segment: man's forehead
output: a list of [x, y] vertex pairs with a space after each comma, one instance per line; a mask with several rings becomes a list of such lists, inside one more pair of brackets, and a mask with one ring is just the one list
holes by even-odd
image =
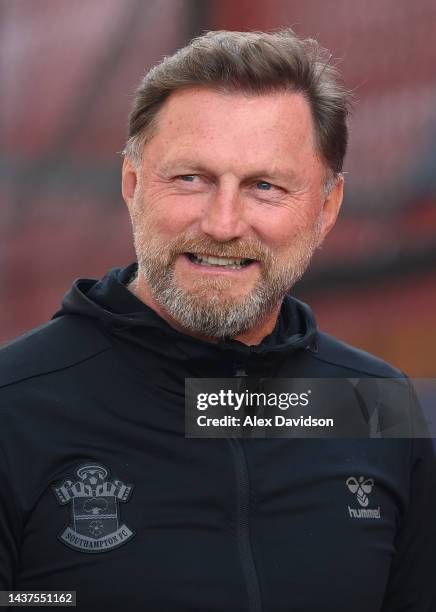
[[252, 130], [256, 128], [260, 130], [273, 129], [277, 126], [283, 127], [284, 122], [295, 131], [313, 130], [313, 121], [309, 103], [303, 93], [286, 90], [274, 91], [266, 93], [246, 93], [242, 91], [235, 91], [227, 92], [205, 87], [190, 87], [175, 91], [168, 96], [158, 114], [158, 123], [176, 132], [189, 125], [189, 129], [194, 129], [211, 131], [215, 127], [225, 135], [227, 124], [235, 126], [235, 119], [240, 130], [246, 125]]
[[313, 124], [309, 105], [302, 94], [286, 92], [247, 96], [242, 93], [224, 93], [204, 88], [193, 88], [176, 92], [166, 102], [158, 116], [155, 135], [159, 141], [153, 153], [158, 153], [159, 166], [165, 171], [173, 171], [176, 165], [184, 170], [202, 165], [207, 167], [220, 165], [220, 158], [243, 165], [245, 173], [259, 174], [291, 172], [294, 165], [292, 157], [316, 156], [313, 133]]

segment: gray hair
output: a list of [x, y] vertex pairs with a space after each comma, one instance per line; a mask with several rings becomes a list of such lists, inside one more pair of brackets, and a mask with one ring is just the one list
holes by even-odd
[[140, 163], [144, 143], [151, 138], [156, 129], [158, 112], [169, 95], [178, 89], [201, 86], [224, 92], [242, 92], [248, 94], [261, 94], [279, 91], [301, 92], [307, 98], [311, 109], [318, 152], [328, 170], [325, 188], [326, 192], [330, 191], [341, 174], [348, 141], [347, 119], [351, 105], [351, 95], [343, 85], [338, 71], [331, 63], [331, 55], [314, 40], [299, 38], [289, 27], [273, 32], [210, 31], [196, 38], [174, 54], [165, 58], [145, 75], [137, 91], [129, 118], [127, 142], [123, 154], [136, 164]]

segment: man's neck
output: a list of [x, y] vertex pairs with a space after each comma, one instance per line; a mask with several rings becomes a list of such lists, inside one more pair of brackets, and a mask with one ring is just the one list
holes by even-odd
[[[185, 334], [208, 342], [217, 343], [219, 338], [197, 334], [183, 327], [174, 319], [169, 314], [154, 298], [150, 290], [142, 277], [136, 276], [127, 286], [128, 290], [136, 296], [141, 301], [153, 310], [173, 328]], [[276, 308], [270, 313], [254, 328], [246, 331], [234, 337], [234, 339], [249, 346], [260, 344], [265, 337], [272, 333], [276, 324], [281, 304], [278, 304]]]

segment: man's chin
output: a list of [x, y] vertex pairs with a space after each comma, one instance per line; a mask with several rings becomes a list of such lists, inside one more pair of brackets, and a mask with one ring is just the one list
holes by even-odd
[[200, 307], [208, 308], [213, 305], [222, 305], [222, 308], [238, 308], [250, 298], [251, 291], [241, 292], [240, 288], [234, 285], [233, 283], [229, 285], [220, 283], [211, 283], [199, 283], [192, 286], [180, 286], [180, 291], [191, 304], [196, 304]]
[[191, 334], [214, 338], [223, 337], [234, 337], [256, 327], [276, 306], [280, 299], [276, 291], [267, 290], [264, 283], [252, 281], [245, 286], [229, 278], [218, 275], [211, 277], [207, 275], [194, 278], [180, 274], [176, 266], [168, 266], [164, 269], [156, 267], [143, 273], [143, 277], [152, 297], [164, 318], [166, 313], [169, 321], [174, 321], [176, 327], [180, 327]]
[[193, 334], [210, 337], [233, 337], [245, 331], [256, 324], [259, 318], [259, 309], [254, 300], [247, 296], [235, 298], [224, 295], [222, 291], [210, 289], [206, 291], [183, 291], [180, 287], [173, 291], [167, 292], [163, 295], [155, 295], [156, 299], [175, 323]]

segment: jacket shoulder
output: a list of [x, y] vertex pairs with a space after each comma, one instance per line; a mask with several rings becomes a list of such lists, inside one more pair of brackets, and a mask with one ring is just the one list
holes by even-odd
[[328, 334], [321, 332], [318, 335], [318, 344], [317, 349], [313, 356], [317, 359], [336, 368], [343, 369], [346, 376], [350, 371], [375, 377], [384, 378], [404, 378], [405, 374], [400, 370], [383, 360], [367, 352], [352, 346], [335, 338]]
[[35, 328], [13, 340], [0, 349], [0, 387], [71, 366], [110, 348], [110, 343], [103, 334], [93, 322], [84, 317], [71, 315], [65, 315], [47, 322]]

